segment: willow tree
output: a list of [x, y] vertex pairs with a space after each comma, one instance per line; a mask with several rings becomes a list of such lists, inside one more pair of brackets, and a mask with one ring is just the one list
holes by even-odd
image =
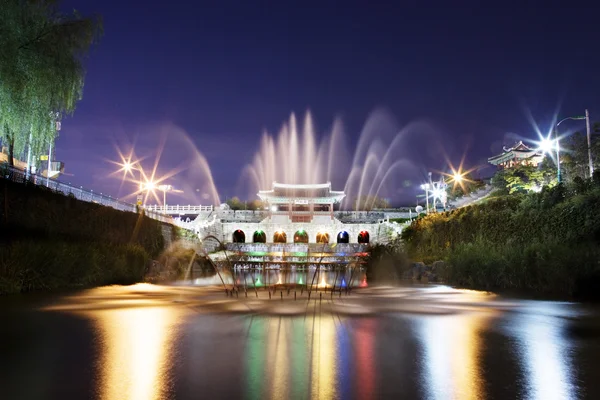
[[75, 11], [68, 13], [59, 12], [57, 0], [4, 0], [0, 12], [0, 136], [9, 148], [9, 161], [12, 165], [14, 153], [22, 153], [28, 144], [35, 154], [40, 154], [43, 148], [54, 141], [56, 135], [55, 122], [58, 115], [72, 114], [77, 103], [82, 97], [85, 76], [84, 61], [90, 49], [96, 42], [102, 32], [101, 20], [97, 17], [84, 18]]

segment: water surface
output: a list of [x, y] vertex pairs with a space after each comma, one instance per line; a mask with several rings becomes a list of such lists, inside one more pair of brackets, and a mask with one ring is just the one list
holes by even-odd
[[106, 287], [67, 294], [0, 298], [0, 399], [190, 399], [207, 398], [280, 399], [337, 398], [374, 399], [383, 398], [442, 399], [524, 398], [541, 399], [600, 398], [600, 309], [575, 303], [516, 300], [481, 292], [456, 290], [442, 286], [402, 287], [373, 287], [358, 289], [349, 296], [320, 291], [312, 293], [310, 301], [299, 293], [280, 291], [269, 300], [267, 290], [248, 291], [248, 297], [228, 297], [217, 287], [157, 286], [144, 284], [125, 287]]

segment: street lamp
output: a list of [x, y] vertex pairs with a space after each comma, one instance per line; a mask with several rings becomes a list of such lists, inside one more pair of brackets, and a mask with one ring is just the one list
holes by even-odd
[[429, 193], [430, 185], [429, 183], [425, 183], [420, 185], [421, 189], [425, 191], [426, 205], [426, 213], [429, 214]]
[[553, 151], [554, 145], [554, 141], [549, 138], [543, 138], [539, 143], [538, 150], [542, 152], [544, 154], [549, 154]]
[[183, 191], [181, 190], [174, 189], [172, 185], [158, 185], [157, 189], [163, 192], [163, 207], [166, 213], [166, 206], [167, 208], [166, 199], [166, 193], [169, 192], [183, 193]]
[[567, 117], [558, 122], [555, 127], [556, 142], [557, 172], [557, 180], [559, 184], [561, 180], [560, 165], [560, 159], [559, 157], [560, 153], [559, 142], [558, 127], [561, 123], [567, 120], [586, 120], [587, 134], [588, 154], [589, 168], [591, 177], [593, 173], [593, 167], [591, 151], [591, 144], [589, 116], [589, 112], [586, 108], [584, 116], [577, 116]]
[[453, 174], [453, 178], [454, 182], [459, 183], [463, 181], [463, 177], [461, 173], [456, 172]]

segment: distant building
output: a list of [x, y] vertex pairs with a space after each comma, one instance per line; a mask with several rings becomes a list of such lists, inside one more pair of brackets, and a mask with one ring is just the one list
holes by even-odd
[[529, 147], [520, 141], [511, 148], [503, 147], [503, 153], [492, 157], [488, 158], [489, 163], [502, 169], [509, 168], [519, 165], [526, 165], [537, 166], [544, 158], [544, 154], [538, 150]]

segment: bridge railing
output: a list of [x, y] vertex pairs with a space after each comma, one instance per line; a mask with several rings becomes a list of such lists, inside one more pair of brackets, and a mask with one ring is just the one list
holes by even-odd
[[195, 206], [193, 205], [169, 205], [165, 206], [157, 205], [147, 205], [143, 208], [149, 211], [154, 212], [165, 214], [177, 214], [181, 215], [190, 214], [198, 214], [204, 212], [213, 212], [213, 205], [206, 206], [200, 205]]
[[[78, 187], [72, 185], [55, 179], [49, 179], [35, 174], [27, 173], [26, 171], [11, 167], [7, 164], [0, 164], [0, 178], [23, 184], [34, 184], [41, 187], [45, 187], [53, 191], [67, 196], [71, 196], [79, 200], [87, 202], [94, 203], [109, 207], [122, 211], [133, 212], [137, 212], [136, 206], [132, 204], [113, 198], [111, 196], [85, 189], [82, 186]], [[176, 222], [170, 216], [155, 212], [151, 210], [145, 210], [145, 215], [151, 218], [164, 222], [172, 224]]]

